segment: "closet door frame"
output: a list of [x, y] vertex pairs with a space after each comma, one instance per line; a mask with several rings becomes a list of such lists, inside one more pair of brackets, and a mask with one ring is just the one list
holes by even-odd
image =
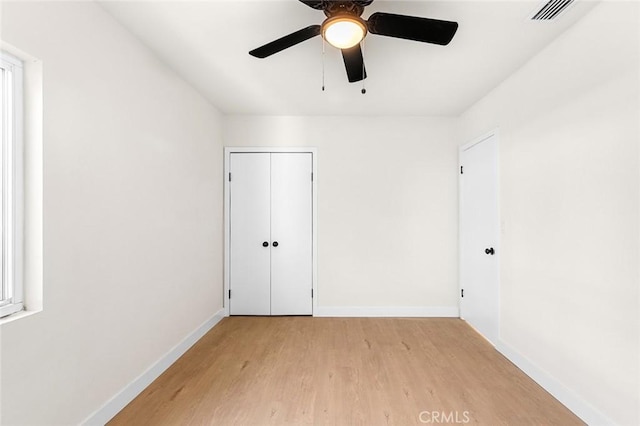
[[223, 304], [225, 316], [229, 316], [230, 264], [230, 164], [230, 158], [232, 153], [310, 153], [312, 156], [312, 171], [313, 175], [312, 186], [312, 280], [313, 296], [312, 305], [313, 317], [317, 311], [318, 292], [317, 287], [317, 185], [318, 178], [317, 165], [317, 148], [313, 147], [224, 147], [224, 173], [223, 177], [224, 185], [224, 262], [223, 266], [224, 270], [224, 283]]

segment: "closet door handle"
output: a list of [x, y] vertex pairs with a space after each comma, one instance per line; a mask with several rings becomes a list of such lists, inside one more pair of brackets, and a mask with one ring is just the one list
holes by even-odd
[[270, 244], [266, 241], [262, 243], [263, 248], [264, 247], [268, 247], [269, 245]]
[[276, 241], [275, 241], [272, 243], [273, 247], [278, 247], [279, 243]]

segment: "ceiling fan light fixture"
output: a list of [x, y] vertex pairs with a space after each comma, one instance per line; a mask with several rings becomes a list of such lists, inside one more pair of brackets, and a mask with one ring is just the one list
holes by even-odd
[[322, 25], [322, 36], [331, 45], [339, 49], [348, 49], [359, 44], [367, 34], [367, 28], [365, 22], [360, 18], [356, 16], [343, 16], [328, 17]]

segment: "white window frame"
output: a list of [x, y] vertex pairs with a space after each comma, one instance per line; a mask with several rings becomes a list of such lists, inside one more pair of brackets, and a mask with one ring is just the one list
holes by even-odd
[[2, 95], [0, 101], [0, 131], [2, 139], [2, 157], [0, 163], [0, 186], [2, 190], [2, 224], [1, 228], [2, 242], [0, 298], [0, 318], [24, 310], [23, 273], [23, 153], [23, 61], [3, 51], [0, 51], [0, 84], [2, 84]]

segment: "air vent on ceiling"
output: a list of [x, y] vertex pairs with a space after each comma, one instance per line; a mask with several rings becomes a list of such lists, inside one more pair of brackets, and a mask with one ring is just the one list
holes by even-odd
[[541, 21], [545, 21], [552, 20], [556, 18], [570, 6], [575, 0], [550, 0], [543, 4], [540, 8], [535, 10], [530, 16], [530, 20]]

